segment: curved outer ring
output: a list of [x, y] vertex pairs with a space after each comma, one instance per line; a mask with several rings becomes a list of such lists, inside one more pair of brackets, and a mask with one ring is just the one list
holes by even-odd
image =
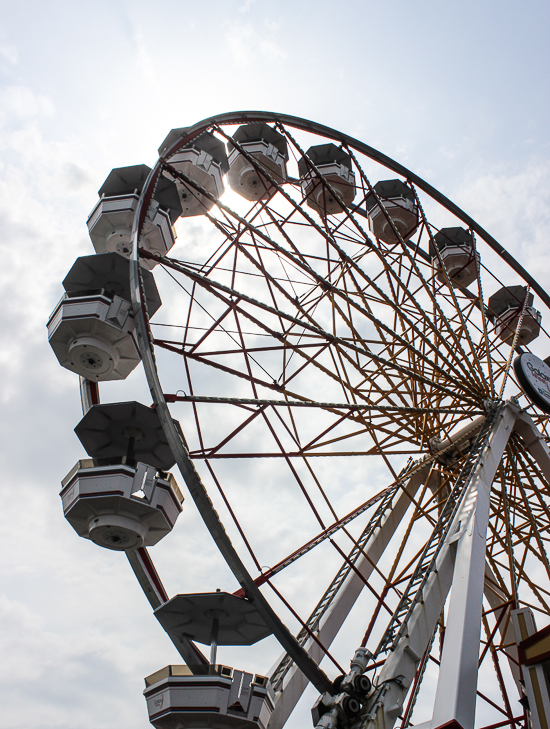
[[139, 270], [138, 241], [153, 190], [165, 159], [171, 155], [181, 146], [215, 123], [245, 123], [251, 121], [276, 121], [346, 143], [410, 181], [450, 211], [473, 230], [520, 275], [550, 308], [550, 297], [510, 254], [476, 222], [438, 191], [419, 177], [392, 159], [356, 139], [320, 124], [289, 115], [258, 111], [229, 112], [206, 119], [186, 129], [184, 134], [169, 149], [165, 149], [145, 182], [136, 212], [132, 234], [132, 253], [130, 269], [131, 298], [135, 321], [135, 328], [140, 352], [151, 394], [165, 433], [182, 476], [197, 507], [218, 548], [246, 594], [284, 649], [304, 674], [320, 692], [332, 691], [332, 684], [324, 672], [302, 648], [268, 603], [238, 555], [174, 426], [160, 383], [147, 318]]
[[289, 115], [263, 111], [244, 111], [228, 113], [206, 119], [187, 129], [185, 134], [169, 149], [163, 150], [163, 159], [172, 154], [181, 144], [184, 138], [186, 142], [207, 127], [215, 123], [235, 123], [255, 121], [277, 121], [297, 128], [344, 142], [369, 157], [409, 180], [452, 213], [469, 227], [493, 249], [533, 289], [544, 303], [550, 308], [550, 296], [504, 247], [459, 207], [428, 183], [414, 173], [387, 156], [364, 143], [352, 137], [320, 124], [301, 118]]

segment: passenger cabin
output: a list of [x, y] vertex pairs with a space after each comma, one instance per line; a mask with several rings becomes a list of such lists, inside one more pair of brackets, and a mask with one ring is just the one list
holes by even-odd
[[[228, 142], [228, 157], [229, 171], [227, 176], [230, 187], [246, 199], [250, 201], [263, 200], [269, 200], [277, 190], [276, 184], [282, 184], [287, 181], [288, 146], [285, 137], [266, 123], [249, 123], [239, 127], [233, 136], [233, 140], [239, 145], [240, 149]], [[273, 179], [272, 183], [267, 175]]]
[[[132, 244], [131, 237], [135, 214], [143, 186], [151, 170], [146, 164], [113, 169], [98, 192], [100, 199], [88, 217], [87, 225], [90, 237], [97, 253], [116, 252], [127, 257], [131, 256]], [[182, 212], [182, 208], [176, 185], [165, 177], [160, 177], [140, 235], [139, 246], [152, 253], [163, 256], [171, 249], [175, 242], [176, 235], [173, 225]], [[141, 263], [144, 268], [152, 269], [158, 262], [153, 259], [142, 259]]]
[[182, 509], [183, 496], [172, 474], [159, 471], [150, 465], [121, 456], [108, 458], [79, 460], [63, 481], [60, 494], [65, 517], [79, 536], [89, 539], [99, 546], [118, 551], [126, 551], [156, 544], [171, 531]]
[[518, 345], [527, 345], [539, 336], [542, 316], [540, 312], [533, 307], [534, 297], [532, 293], [528, 293], [526, 286], [516, 285], [502, 288], [490, 297], [487, 304], [487, 314], [489, 321], [494, 324], [496, 334], [504, 342], [511, 345], [514, 338], [521, 318], [521, 325], [518, 335]]
[[378, 181], [373, 188], [375, 195], [371, 192], [366, 199], [366, 208], [371, 232], [379, 239], [390, 245], [399, 241], [391, 224], [396, 228], [402, 241], [406, 241], [413, 235], [419, 223], [418, 210], [414, 193], [405, 183], [398, 179]]
[[150, 723], [157, 729], [195, 729], [199, 727], [215, 729], [266, 729], [274, 708], [273, 693], [266, 677], [252, 674], [221, 665], [204, 666], [192, 672], [186, 665], [166, 667], [146, 678], [144, 695], [147, 703]]
[[[120, 551], [126, 551], [156, 544], [171, 531], [182, 509], [183, 497], [173, 476], [167, 472], [175, 463], [157, 412], [136, 401], [92, 405], [75, 428], [75, 432], [90, 458], [78, 461], [62, 482], [61, 496], [65, 517], [78, 534], [105, 548]], [[174, 421], [177, 430], [181, 433], [180, 424]]]
[[308, 206], [315, 210], [323, 217], [330, 215], [342, 213], [344, 209], [352, 204], [356, 194], [355, 181], [351, 157], [334, 144], [330, 143], [311, 147], [298, 162], [298, 168], [304, 197]]
[[[167, 170], [164, 174], [171, 175], [177, 187], [182, 208], [182, 217], [189, 217], [203, 214], [214, 206], [216, 200], [224, 194], [223, 175], [228, 172], [229, 167], [224, 143], [209, 132], [205, 132], [198, 135], [168, 157], [166, 161], [177, 173], [181, 173], [181, 178]], [[159, 149], [159, 155], [166, 153], [176, 143], [178, 138], [184, 135], [186, 128], [172, 130], [161, 145]]]
[[[134, 319], [131, 308], [129, 259], [115, 252], [78, 258], [63, 282], [66, 293], [55, 308], [47, 324], [49, 343], [62, 366], [92, 381], [120, 380], [125, 379], [141, 360], [134, 332]], [[148, 270], [142, 270], [142, 279], [150, 318], [162, 304], [152, 273]]]
[[473, 235], [462, 227], [442, 228], [434, 237], [430, 244], [430, 253], [436, 279], [442, 283], [446, 283], [446, 274], [452, 286], [467, 287], [476, 280], [479, 263], [479, 256], [475, 250]]

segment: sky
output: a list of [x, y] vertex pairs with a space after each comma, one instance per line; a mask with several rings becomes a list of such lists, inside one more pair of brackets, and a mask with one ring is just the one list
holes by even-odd
[[[206, 4], [185, 0], [76, 2], [23, 0], [17, 4], [0, 0], [0, 295], [2, 303], [0, 360], [2, 504], [0, 511], [0, 701], [5, 729], [145, 729], [148, 725], [141, 679], [178, 657], [153, 617], [124, 556], [103, 550], [76, 536], [63, 517], [58, 495], [61, 480], [83, 452], [72, 430], [81, 416], [76, 376], [60, 368], [48, 345], [45, 324], [62, 292], [61, 281], [77, 256], [93, 253], [85, 224], [103, 181], [112, 167], [155, 162], [157, 147], [171, 128], [188, 125], [215, 114], [242, 109], [271, 110], [308, 118], [356, 137], [401, 162], [455, 201], [505, 246], [548, 289], [550, 280], [547, 246], [550, 219], [549, 72], [550, 6], [541, 0], [486, 0], [394, 2], [305, 0], [212, 0]], [[177, 527], [178, 539], [158, 553], [168, 592], [201, 590], [201, 578], [210, 571], [226, 590], [232, 587], [205, 530], [184, 513]], [[264, 672], [277, 655], [277, 646], [269, 644]], [[134, 391], [146, 391], [136, 375]]]

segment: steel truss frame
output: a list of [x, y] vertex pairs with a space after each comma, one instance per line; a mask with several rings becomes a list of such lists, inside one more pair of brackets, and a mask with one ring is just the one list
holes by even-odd
[[[420, 271], [427, 257], [418, 245], [407, 242], [380, 253], [353, 213], [363, 214], [358, 205], [334, 228], [319, 222], [279, 186], [279, 192], [301, 220], [327, 242], [327, 267], [324, 273], [285, 236], [285, 221], [276, 218], [265, 204], [259, 206], [272, 229], [251, 216], [241, 217], [217, 200], [219, 215], [205, 214], [229, 244], [209, 269], [167, 257], [159, 259], [165, 269], [188, 279], [192, 302], [207, 294], [218, 308], [211, 324], [192, 345], [152, 335], [141, 285], [138, 257], [151, 255], [139, 249], [139, 236], [159, 174], [172, 169], [167, 161], [174, 149], [210, 128], [227, 138], [223, 125], [258, 120], [274, 122], [299, 152], [303, 152], [287, 126], [336, 139], [355, 161], [364, 195], [374, 191], [354, 155], [357, 151], [386, 166], [441, 204], [476, 233], [550, 306], [550, 296], [486, 231], [432, 187], [404, 167], [355, 139], [302, 119], [262, 112], [240, 112], [207, 120], [189, 128], [160, 159], [145, 184], [134, 223], [131, 291], [137, 338], [152, 397], [180, 471], [206, 525], [241, 587], [240, 593], [253, 602], [286, 652], [270, 673], [276, 704], [268, 729], [282, 728], [309, 681], [321, 692], [333, 692], [333, 683], [319, 665], [365, 585], [377, 600], [362, 644], [376, 637], [376, 620], [385, 610], [391, 617], [368, 670], [375, 672], [375, 689], [353, 729], [389, 729], [399, 719], [403, 728], [409, 725], [424, 673], [433, 662], [441, 664], [430, 729], [456, 721], [463, 729], [473, 728], [476, 696], [493, 705], [504, 716], [500, 726], [519, 726], [521, 719], [514, 715], [499, 662], [504, 658], [518, 687], [523, 679], [517, 658], [514, 611], [527, 603], [518, 600], [517, 585], [523, 581], [544, 607], [550, 593], [528, 577], [524, 563], [535, 539], [539, 560], [550, 575], [540, 524], [550, 523], [550, 513], [542, 496], [529, 508], [530, 498], [550, 483], [550, 458], [546, 440], [530, 417], [512, 400], [500, 406], [512, 357], [492, 357], [497, 348], [490, 335], [478, 270], [478, 296], [429, 283]], [[383, 456], [395, 482], [334, 524], [321, 523], [321, 533], [254, 579], [222, 523], [193, 461], [232, 457], [223, 451], [223, 442], [189, 451], [175, 430], [168, 402], [231, 404], [250, 414], [244, 424], [269, 412], [313, 407], [335, 416], [334, 424], [318, 435], [306, 456], [325, 455], [316, 447], [340, 442], [334, 432], [340, 422], [354, 422], [376, 442], [371, 452]], [[345, 562], [295, 639], [259, 588], [282, 570], [370, 509], [370, 520], [347, 554], [333, 541]], [[252, 386], [253, 398], [165, 394], [160, 383], [153, 345], [235, 376], [246, 379]], [[405, 568], [395, 562], [381, 588], [371, 586], [371, 577], [380, 577], [380, 561], [410, 510], [433, 527], [432, 535]], [[430, 419], [446, 437], [460, 417], [477, 421], [445, 447], [396, 473], [386, 455], [412, 454]], [[292, 388], [292, 381], [307, 366], [341, 382], [346, 401], [315, 401]], [[243, 354], [248, 369], [239, 370], [222, 362], [203, 345], [232, 316], [236, 327], [236, 351]], [[131, 565], [151, 605], [156, 607], [168, 598], [146, 549], [127, 554]], [[253, 357], [268, 349], [302, 360], [283, 384], [262, 377]], [[235, 283], [237, 254], [265, 278], [272, 299], [254, 299]], [[497, 706], [476, 687], [478, 666], [490, 658], [499, 682], [504, 707]], [[365, 242], [368, 255], [382, 265], [383, 272], [371, 276], [359, 257], [349, 256], [344, 245], [356, 235]], [[348, 327], [345, 334], [323, 324], [316, 313], [326, 301]], [[245, 345], [244, 321], [277, 342], [266, 348]], [[190, 640], [175, 646], [191, 669], [207, 660]], [[279, 257], [291, 271], [283, 285], [264, 263], [269, 251]], [[233, 278], [216, 278], [217, 265], [229, 249], [236, 251]], [[294, 452], [283, 449], [262, 455], [288, 460], [305, 457], [306, 449], [299, 442]], [[82, 382], [83, 409], [99, 399], [91, 384]], [[391, 306], [395, 316], [392, 324], [377, 316], [377, 305]], [[432, 240], [432, 230], [417, 196], [423, 233]], [[509, 506], [506, 482], [511, 477], [520, 496]], [[292, 299], [288, 290], [307, 281], [310, 292]], [[174, 174], [205, 198], [210, 195], [184, 174]], [[373, 340], [354, 325], [360, 316], [370, 323]], [[330, 351], [335, 372], [328, 371], [321, 358]], [[470, 333], [476, 315], [479, 342], [474, 342]], [[511, 588], [503, 578], [503, 559], [512, 578]], [[429, 302], [434, 320], [424, 315], [422, 300]], [[386, 369], [386, 384], [382, 387], [374, 374]], [[439, 631], [440, 658], [431, 655]], [[384, 337], [392, 339], [392, 346], [375, 347]], [[522, 556], [516, 559], [510, 546], [514, 540]], [[269, 390], [284, 399], [265, 398]], [[479, 656], [480, 631], [486, 636]], [[448, 453], [447, 471], [439, 466]], [[443, 610], [450, 592], [448, 616]]]
[[[495, 638], [498, 631], [520, 695], [525, 684], [518, 661], [517, 642], [534, 632], [533, 616], [528, 609], [529, 632], [521, 636], [509, 613], [515, 602], [499, 589], [486, 557], [491, 486], [507, 444], [514, 431], [520, 435], [542, 471], [548, 474], [550, 466], [550, 450], [531, 419], [512, 400], [489, 415], [478, 438], [478, 449], [472, 449], [457, 485], [454, 506], [442, 514], [425, 549], [425, 560], [420, 562], [403, 595], [399, 608], [393, 613], [391, 622], [374, 658], [392, 648], [377, 678], [376, 688], [367, 705], [366, 715], [355, 726], [362, 729], [389, 729], [401, 715], [405, 727], [411, 715], [419, 678], [424, 671], [448, 593], [451, 597], [432, 720], [421, 725], [423, 729], [436, 729], [456, 722], [464, 729], [473, 729], [478, 695], [477, 685], [478, 667], [488, 651], [498, 650]], [[433, 478], [429, 467], [423, 466], [408, 478], [389, 508], [395, 490], [385, 498], [381, 512], [384, 516], [370, 523], [368, 537], [362, 544], [362, 553], [355, 570], [349, 569], [336, 599], [316, 623], [315, 632], [327, 650], [349, 612], [422, 484]], [[270, 673], [275, 688], [279, 688], [270, 727], [281, 728], [308, 684], [303, 675], [283, 659]], [[490, 604], [490, 611], [501, 613], [479, 657], [480, 633], [487, 620], [483, 608], [483, 595]], [[528, 679], [528, 693], [531, 697], [531, 724], [536, 729], [546, 727], [550, 714], [540, 714]], [[538, 685], [545, 707], [550, 706], [547, 687], [541, 672]], [[319, 660], [322, 656], [317, 643], [309, 637], [306, 649]], [[519, 725], [519, 719], [512, 719], [508, 701], [510, 726]], [[409, 702], [405, 702], [412, 684]]]

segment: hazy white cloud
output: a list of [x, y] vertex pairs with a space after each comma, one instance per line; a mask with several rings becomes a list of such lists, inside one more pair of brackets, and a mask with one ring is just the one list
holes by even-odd
[[[537, 280], [547, 291], [550, 284], [550, 261], [548, 257], [548, 230], [550, 226], [550, 164], [544, 158], [528, 157], [523, 165], [503, 165], [478, 172], [468, 177], [455, 192], [455, 201], [508, 250]], [[511, 275], [496, 254], [488, 254], [483, 261], [495, 275], [508, 284], [517, 283], [515, 275]], [[488, 290], [487, 296], [500, 286], [495, 281]], [[545, 328], [550, 325], [549, 321], [542, 321]]]
[[262, 24], [246, 23], [232, 23], [228, 28], [226, 41], [229, 52], [234, 61], [241, 66], [249, 65], [253, 68], [257, 68], [259, 63], [270, 61], [275, 62], [287, 60], [288, 54], [284, 47], [271, 36], [276, 29], [268, 20]]
[[253, 6], [256, 1], [257, 0], [245, 0], [243, 4], [238, 8], [240, 12], [248, 12], [252, 6]]
[[0, 58], [12, 65], [16, 64], [19, 56], [17, 47], [13, 44], [3, 39], [5, 38], [0, 37]]
[[520, 166], [516, 165], [502, 166], [479, 171], [465, 180], [455, 193], [464, 208], [506, 246], [518, 247], [530, 257], [543, 246], [548, 245], [546, 232], [550, 224], [550, 165], [545, 158], [533, 157]]
[[33, 92], [29, 87], [15, 85], [11, 85], [0, 88], [0, 120], [6, 121], [7, 120], [27, 119], [35, 117], [48, 117], [55, 115], [55, 109], [51, 100], [44, 95]]
[[134, 41], [137, 57], [137, 66], [141, 71], [143, 79], [146, 83], [152, 83], [156, 81], [156, 75], [154, 69], [153, 55], [144, 33], [141, 31], [137, 31], [134, 35]]
[[[162, 2], [154, 20], [165, 28], [156, 39], [141, 15], [140, 4], [127, 4], [131, 18], [122, 31], [111, 23], [109, 41], [101, 50], [105, 65], [100, 75], [86, 26], [90, 9], [73, 7], [86, 44], [64, 48], [62, 18], [52, 13], [43, 27], [28, 27], [16, 15], [10, 40], [0, 36], [0, 60], [6, 77], [0, 91], [0, 292], [2, 344], [0, 348], [2, 466], [0, 541], [5, 558], [0, 566], [0, 700], [6, 729], [145, 729], [149, 726], [142, 692], [144, 676], [179, 657], [157, 624], [123, 554], [111, 553], [77, 537], [62, 515], [59, 496], [60, 480], [84, 452], [72, 430], [81, 417], [76, 376], [60, 368], [46, 340], [46, 320], [62, 292], [61, 281], [77, 256], [93, 253], [85, 222], [110, 167], [152, 161], [162, 136], [170, 129], [227, 108], [249, 108], [255, 104], [312, 117], [358, 135], [417, 171], [422, 166], [445, 176], [453, 197], [546, 284], [550, 279], [547, 252], [550, 178], [544, 149], [536, 159], [524, 144], [517, 159], [478, 169], [475, 143], [464, 139], [458, 155], [452, 153], [456, 129], [439, 122], [438, 112], [449, 99], [430, 75], [411, 77], [410, 40], [416, 29], [389, 21], [386, 8], [377, 26], [372, 7], [354, 21], [321, 2], [307, 18], [298, 19], [296, 4], [283, 3], [274, 22], [268, 4], [239, 0], [240, 24], [224, 14], [225, 2], [177, 19], [173, 4]], [[286, 486], [281, 465], [265, 461], [256, 464], [217, 463], [216, 470], [253, 536], [263, 564], [272, 564], [275, 556], [298, 546], [303, 534], [303, 497]], [[237, 587], [188, 496], [175, 531], [151, 551], [169, 593]], [[387, 483], [384, 475], [355, 461], [323, 465], [324, 475], [344, 514], [364, 495]], [[319, 569], [326, 577], [337, 568], [334, 550], [319, 550], [280, 577], [286, 595], [307, 613]], [[268, 639], [256, 650], [224, 648], [220, 655], [226, 662], [264, 673], [280, 652], [275, 640]], [[214, 236], [197, 218], [183, 222], [176, 255], [192, 258], [214, 244]], [[141, 370], [124, 381], [102, 387], [104, 400], [151, 400]], [[373, 606], [366, 595], [346, 626], [337, 655], [344, 664]], [[420, 80], [430, 94], [424, 99], [433, 127], [416, 126], [411, 98], [420, 96]], [[208, 474], [200, 469], [236, 545], [240, 539]], [[177, 316], [177, 298], [162, 280], [163, 307], [157, 318]], [[311, 690], [290, 727], [308, 727], [315, 690]], [[255, 524], [254, 509], [263, 498], [271, 498], [272, 518], [268, 524]], [[414, 63], [435, 66], [429, 44], [415, 43]], [[174, 409], [186, 432], [192, 433], [192, 418], [183, 407]], [[166, 371], [174, 390], [187, 386], [180, 370]], [[547, 114], [528, 119], [529, 138], [537, 141], [536, 117], [545, 127]], [[228, 425], [214, 415], [208, 423], [213, 438]], [[486, 87], [479, 98], [472, 86], [471, 108], [486, 101]], [[214, 375], [202, 379], [205, 391], [221, 385]], [[457, 159], [470, 169], [467, 175], [450, 170]], [[384, 60], [384, 71], [375, 73], [372, 56]], [[399, 69], [393, 74], [390, 57], [381, 54], [389, 47]], [[511, 103], [504, 97], [498, 107], [504, 118]], [[302, 33], [300, 48], [291, 46], [296, 31]], [[429, 34], [437, 36], [437, 19]]]

